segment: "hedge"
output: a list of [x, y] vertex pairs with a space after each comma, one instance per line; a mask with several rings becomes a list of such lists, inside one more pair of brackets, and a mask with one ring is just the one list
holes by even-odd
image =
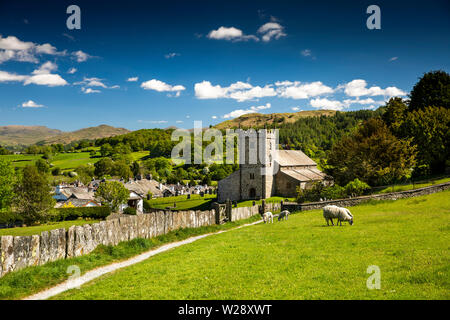
[[56, 221], [75, 220], [79, 218], [103, 219], [104, 219], [111, 214], [111, 210], [109, 206], [102, 206], [100, 207], [92, 207], [70, 208], [61, 208], [55, 209], [56, 214], [54, 218]]
[[12, 226], [18, 224], [22, 224], [24, 219], [23, 218], [21, 215], [8, 211], [0, 211], [0, 225], [5, 226]]

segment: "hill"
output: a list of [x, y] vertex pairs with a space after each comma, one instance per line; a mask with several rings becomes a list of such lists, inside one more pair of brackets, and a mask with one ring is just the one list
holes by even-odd
[[322, 115], [329, 116], [335, 115], [336, 111], [330, 110], [312, 110], [310, 111], [303, 111], [292, 113], [278, 113], [266, 114], [254, 113], [246, 114], [234, 119], [224, 121], [214, 126], [215, 128], [220, 129], [235, 128], [239, 127], [239, 125], [243, 128], [258, 127], [262, 127], [265, 125], [271, 126], [272, 125], [276, 125], [276, 126], [284, 124], [293, 123], [302, 118], [311, 117], [318, 117]]
[[85, 139], [92, 140], [110, 137], [125, 134], [131, 132], [124, 128], [118, 128], [106, 125], [100, 125], [100, 126], [81, 129], [76, 131], [63, 133], [57, 136], [52, 137], [47, 139], [44, 139], [43, 144], [53, 144], [58, 143], [67, 144], [76, 141], [84, 140]]
[[10, 125], [0, 127], [0, 145], [5, 146], [31, 145], [36, 143], [43, 144], [53, 144], [60, 143], [64, 144], [85, 139], [93, 140], [123, 134], [130, 132], [129, 130], [122, 128], [116, 128], [111, 126], [103, 125], [81, 129], [73, 132], [65, 132], [55, 129], [51, 129], [44, 126], [32, 126]]
[[49, 139], [59, 135], [63, 133], [62, 131], [48, 128], [44, 126], [32, 126], [12, 125], [7, 126], [0, 126], [0, 145], [6, 146], [23, 145], [28, 145], [33, 144], [41, 140]]

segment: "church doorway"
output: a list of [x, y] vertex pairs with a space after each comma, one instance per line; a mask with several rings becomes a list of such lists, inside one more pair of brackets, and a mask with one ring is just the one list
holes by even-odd
[[255, 188], [250, 188], [249, 193], [249, 198], [252, 199], [256, 198], [256, 192]]

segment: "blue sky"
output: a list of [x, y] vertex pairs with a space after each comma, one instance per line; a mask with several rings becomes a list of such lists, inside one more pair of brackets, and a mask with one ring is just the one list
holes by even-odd
[[[427, 71], [440, 69], [450, 72], [450, 6], [447, 1], [314, 1], [114, 1], [73, 1], [0, 1], [0, 125], [42, 125], [66, 131], [104, 124], [132, 129], [174, 126], [192, 128], [194, 120], [202, 120], [205, 126], [251, 112], [271, 113], [321, 109], [352, 110], [378, 107], [391, 96], [401, 96], [407, 94], [420, 76]], [[366, 7], [375, 3], [381, 8], [381, 30], [369, 30], [366, 26]], [[81, 8], [81, 30], [69, 30], [66, 26], [66, 8], [73, 3]]]

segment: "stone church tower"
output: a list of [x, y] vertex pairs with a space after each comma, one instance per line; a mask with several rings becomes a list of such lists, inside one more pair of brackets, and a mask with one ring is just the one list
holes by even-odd
[[273, 152], [277, 146], [275, 132], [271, 130], [262, 129], [258, 131], [253, 130], [245, 131], [240, 131], [238, 136], [239, 142], [239, 160], [240, 164], [239, 177], [239, 184], [240, 200], [259, 199], [269, 198], [273, 193], [274, 185], [272, 169], [273, 156]]

